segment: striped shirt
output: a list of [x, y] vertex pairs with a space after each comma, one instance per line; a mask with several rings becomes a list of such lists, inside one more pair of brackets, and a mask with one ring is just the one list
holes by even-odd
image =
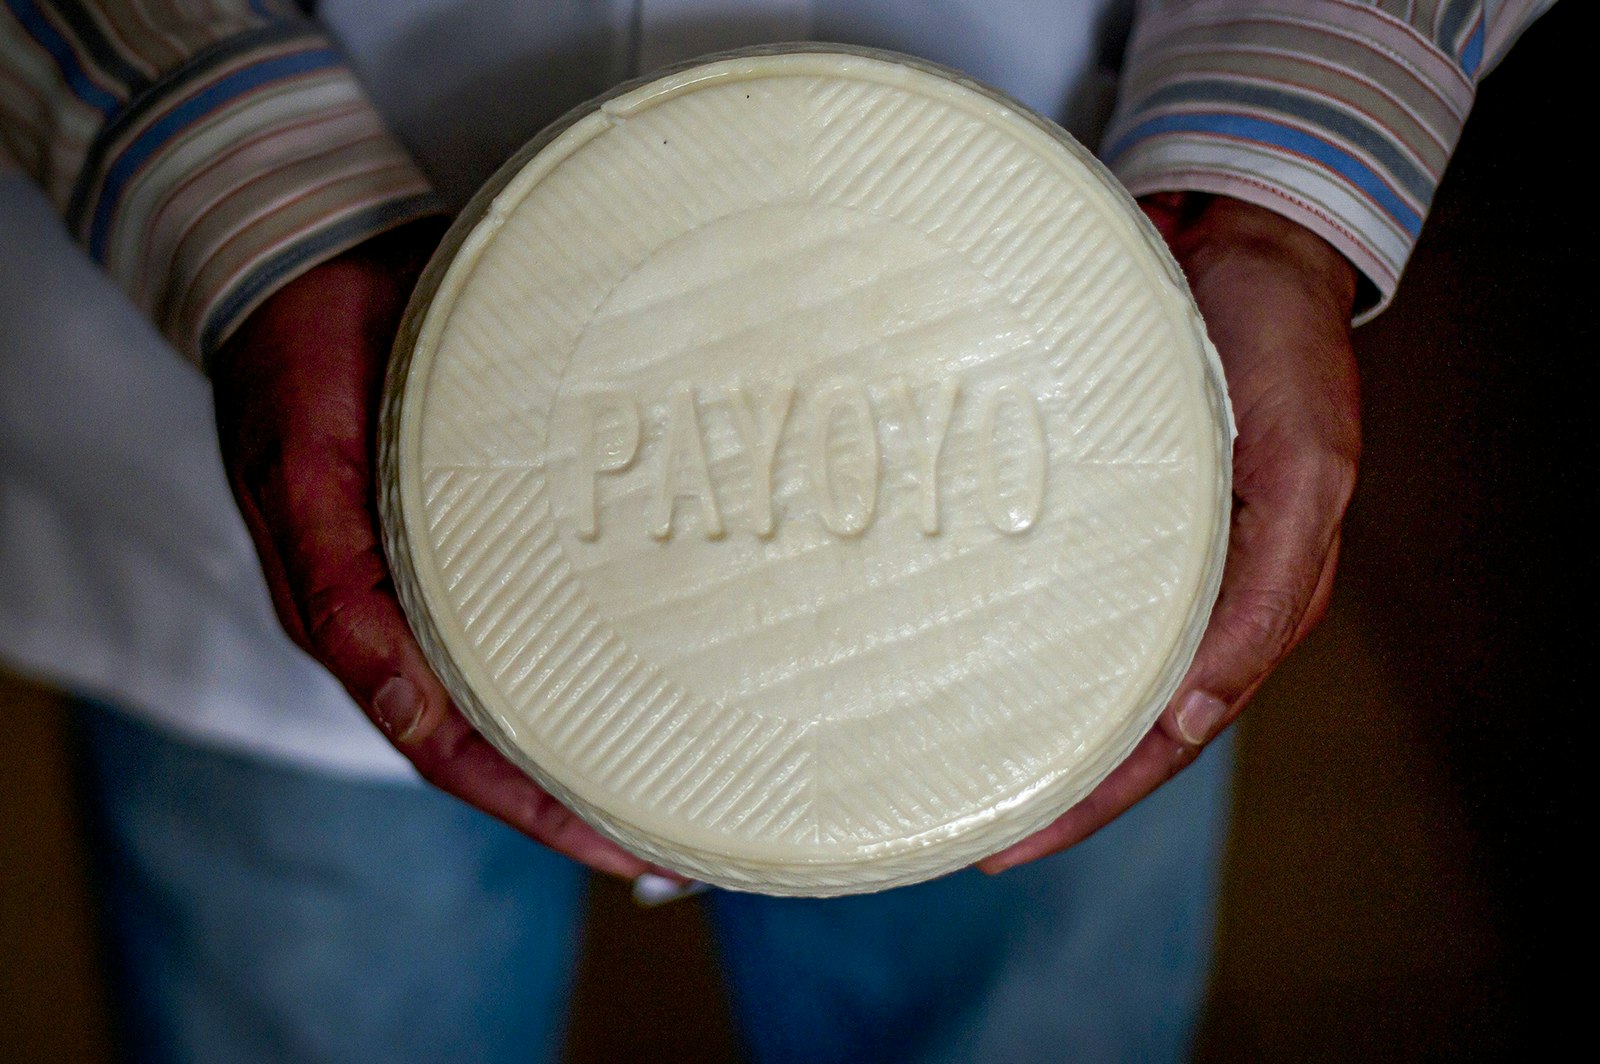
[[[419, 169], [386, 127], [329, 37], [286, 0], [0, 0], [0, 161], [21, 167], [43, 186], [76, 238], [185, 355], [200, 364], [253, 308], [291, 277], [384, 230], [442, 208]], [[1189, 189], [1230, 195], [1274, 209], [1322, 235], [1362, 270], [1376, 294], [1364, 314], [1375, 313], [1391, 296], [1473, 99], [1476, 84], [1551, 0], [1152, 0], [1142, 5], [1125, 66], [1120, 102], [1101, 154], [1135, 194]]]
[[1482, 79], [1532, 21], [1554, 4], [1552, 0], [1154, 0], [1144, 3], [1127, 58], [1119, 107], [1100, 154], [1136, 196], [1158, 191], [1193, 190], [1229, 195], [1275, 210], [1316, 232], [1347, 256], [1373, 285], [1359, 321], [1372, 317], [1390, 301]]
[[0, 151], [36, 178], [61, 212], [73, 236], [184, 354], [200, 363], [260, 301], [297, 274], [387, 228], [437, 209], [428, 184], [407, 153], [388, 131], [329, 38], [286, 0], [0, 0]]

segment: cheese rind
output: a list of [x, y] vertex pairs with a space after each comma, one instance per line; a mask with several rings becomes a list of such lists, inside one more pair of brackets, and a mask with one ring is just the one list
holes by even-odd
[[1013, 101], [902, 56], [809, 46], [717, 57], [620, 90], [563, 121], [510, 163], [459, 220], [417, 292], [395, 351], [380, 431], [384, 532], [401, 597], [429, 659], [475, 727], [599, 830], [649, 859], [720, 885], [776, 893], [839, 894], [917, 881], [960, 867], [1042, 827], [1093, 787], [1149, 729], [1191, 659], [1219, 582], [1228, 521], [1230, 424], [1220, 368], [1174, 263], [1130, 199], [1078, 145]]

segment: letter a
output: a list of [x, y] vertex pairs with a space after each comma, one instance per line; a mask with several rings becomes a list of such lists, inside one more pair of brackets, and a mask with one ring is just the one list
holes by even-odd
[[[676, 501], [679, 497], [692, 496], [698, 498], [703, 532], [707, 539], [719, 539], [725, 533], [713, 490], [695, 400], [688, 386], [680, 386], [672, 395], [667, 428], [656, 491], [650, 508], [649, 531], [654, 538], [665, 540], [672, 536]], [[681, 484], [681, 478], [686, 468], [689, 484]]]

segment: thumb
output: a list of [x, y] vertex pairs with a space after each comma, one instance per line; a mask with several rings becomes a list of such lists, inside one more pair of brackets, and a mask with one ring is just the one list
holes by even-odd
[[1275, 667], [1323, 617], [1331, 595], [1339, 543], [1337, 518], [1348, 498], [1354, 474], [1333, 460], [1323, 463], [1304, 462], [1276, 474], [1267, 489], [1241, 501], [1235, 518], [1221, 590], [1206, 632], [1180, 689], [1161, 717], [1158, 725], [1176, 744], [1196, 748], [1204, 745], [1231, 723]]
[[425, 740], [448, 714], [451, 700], [427, 663], [396, 600], [367, 496], [370, 472], [363, 454], [326, 451], [304, 458], [279, 485], [288, 500], [277, 509], [272, 527], [294, 599], [300, 608], [309, 649], [340, 680], [390, 740], [405, 744]]

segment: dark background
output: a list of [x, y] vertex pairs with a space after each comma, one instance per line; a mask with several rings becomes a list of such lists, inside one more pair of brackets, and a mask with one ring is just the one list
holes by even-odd
[[[1588, 607], [1594, 550], [1580, 506], [1594, 495], [1591, 448], [1578, 435], [1590, 422], [1596, 276], [1588, 157], [1597, 92], [1579, 89], [1577, 35], [1585, 4], [1567, 2], [1536, 25], [1485, 85], [1393, 308], [1356, 334], [1363, 375], [1366, 455], [1346, 528], [1344, 562], [1330, 615], [1259, 696], [1244, 719], [1216, 965], [1198, 1055], [1202, 1061], [1457, 1061], [1522, 1056], [1577, 1020], [1578, 942], [1592, 937], [1576, 904], [1587, 837], [1572, 830], [1581, 748], [1579, 668], [1594, 634]], [[0, 677], [0, 1061], [104, 1061], [108, 1042], [82, 858], [75, 839], [61, 704], [49, 691]], [[738, 1060], [704, 927], [694, 902], [641, 912], [617, 885], [596, 886], [567, 1054], [575, 1062]]]

